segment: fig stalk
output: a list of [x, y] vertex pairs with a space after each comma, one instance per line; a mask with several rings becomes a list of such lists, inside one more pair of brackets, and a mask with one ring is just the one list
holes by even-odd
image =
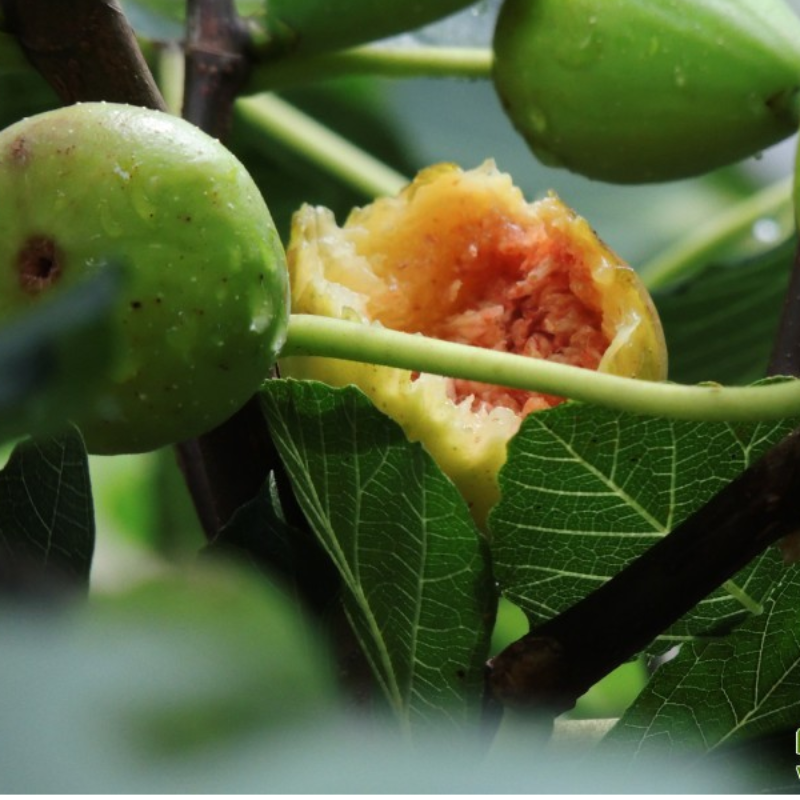
[[374, 326], [367, 327], [357, 322], [306, 314], [291, 314], [286, 342], [280, 353], [280, 359], [294, 357], [324, 357], [392, 367], [537, 392], [543, 392], [631, 413], [695, 421], [762, 422], [797, 415], [800, 410], [800, 382], [794, 381], [745, 387], [725, 387], [715, 384], [693, 386], [673, 383], [659, 383], [586, 370], [578, 367], [460, 344]]

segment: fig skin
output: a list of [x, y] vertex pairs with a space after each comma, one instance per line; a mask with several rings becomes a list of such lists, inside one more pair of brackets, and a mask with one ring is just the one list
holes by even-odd
[[[607, 345], [594, 368], [614, 374], [660, 381], [666, 377], [667, 353], [656, 309], [634, 271], [598, 240], [588, 224], [553, 196], [529, 205], [510, 179], [490, 161], [468, 172], [448, 163], [427, 168], [396, 197], [382, 198], [367, 207], [354, 210], [340, 229], [329, 210], [305, 206], [295, 214], [288, 254], [293, 310], [435, 336], [456, 306], [459, 323], [479, 319], [487, 297], [514, 267], [517, 254], [524, 254], [528, 242], [555, 242], [569, 268], [571, 287], [587, 301], [567, 305], [567, 313], [580, 314], [589, 305]], [[282, 376], [324, 382], [333, 386], [356, 385], [385, 413], [399, 423], [411, 441], [420, 441], [463, 494], [478, 525], [484, 528], [489, 510], [499, 498], [497, 472], [505, 461], [507, 441], [518, 431], [522, 415], [512, 407], [476, 402], [468, 396], [474, 384], [460, 385], [440, 376], [328, 358], [297, 356], [279, 360]], [[507, 297], [526, 283], [524, 273], [509, 278]], [[560, 287], [549, 295], [556, 307], [567, 292]], [[523, 317], [534, 318], [540, 310], [518, 305]], [[540, 408], [556, 404], [560, 399], [537, 396]], [[555, 360], [575, 362], [556, 353]], [[529, 276], [542, 264], [533, 263]]]
[[621, 183], [666, 181], [700, 174], [755, 154], [797, 130], [796, 97], [800, 83], [800, 20], [781, 0], [548, 0], [507, 0], [500, 13], [494, 39], [494, 83], [510, 119], [543, 163], [567, 168], [592, 178]]
[[472, 5], [475, 0], [425, 0], [421, 2], [402, 0], [337, 0], [333, 2], [321, 3], [316, 0], [269, 0], [264, 18], [261, 14], [253, 15], [252, 19], [264, 25], [268, 46], [288, 52], [306, 55], [354, 46], [416, 29]]
[[106, 380], [74, 422], [82, 429], [89, 452], [105, 454], [146, 451], [196, 436], [223, 422], [252, 396], [268, 373], [285, 338], [289, 307], [285, 256], [265, 202], [241, 163], [221, 144], [187, 122], [164, 113], [118, 104], [86, 103], [47, 112], [19, 122], [0, 132], [0, 265], [0, 319], [9, 319], [43, 302], [113, 262], [123, 265], [126, 282], [114, 310], [113, 331], [119, 350]]

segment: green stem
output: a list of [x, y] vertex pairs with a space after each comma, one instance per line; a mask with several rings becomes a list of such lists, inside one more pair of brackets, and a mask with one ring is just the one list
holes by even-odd
[[260, 94], [237, 100], [235, 107], [237, 119], [255, 128], [264, 135], [303, 156], [347, 185], [369, 197], [395, 194], [408, 183], [408, 179], [278, 97], [271, 94]]
[[366, 75], [397, 78], [432, 77], [444, 78], [487, 79], [491, 76], [493, 53], [490, 48], [368, 46], [308, 57], [289, 57], [272, 61], [263, 61], [256, 66], [247, 87], [247, 91], [275, 90], [337, 77]]
[[740, 603], [746, 610], [755, 615], [759, 615], [763, 613], [763, 606], [752, 598], [745, 592], [734, 582], [734, 581], [730, 580], [724, 583], [722, 587], [732, 598]]
[[690, 235], [664, 251], [656, 258], [641, 267], [640, 272], [642, 279], [650, 290], [661, 288], [708, 264], [709, 260], [725, 249], [735, 244], [752, 231], [752, 227], [759, 219], [779, 217], [792, 214], [792, 179], [785, 179], [763, 189], [705, 224], [697, 226]]
[[556, 395], [632, 413], [698, 421], [766, 421], [800, 415], [800, 381], [792, 380], [751, 387], [723, 387], [717, 384], [696, 386], [643, 381], [590, 371], [577, 367], [434, 339], [373, 326], [366, 330], [362, 324], [313, 315], [291, 315], [287, 341], [280, 356], [321, 356], [383, 365]]
[[157, 75], [158, 83], [166, 104], [168, 112], [180, 117], [183, 104], [185, 63], [183, 51], [180, 46], [173, 44], [166, 44], [160, 49], [157, 64]]

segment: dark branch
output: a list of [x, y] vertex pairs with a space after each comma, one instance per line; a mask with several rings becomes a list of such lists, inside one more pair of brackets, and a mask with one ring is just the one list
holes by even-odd
[[[238, 508], [254, 498], [262, 487], [270, 471], [275, 471], [285, 503], [291, 496], [290, 488], [283, 481], [283, 472], [258, 401], [254, 396], [245, 406], [222, 425], [195, 440], [182, 443], [176, 447], [179, 463], [202, 524], [208, 537], [212, 539]], [[297, 519], [300, 512], [292, 513], [292, 519]]]
[[251, 61], [248, 56], [249, 38], [247, 31], [237, 14], [232, 0], [189, 0], [186, 51], [186, 72], [183, 116], [208, 133], [222, 139], [227, 136], [231, 123], [233, 103], [250, 74]]
[[800, 239], [796, 248], [790, 281], [786, 294], [780, 322], [768, 368], [768, 375], [788, 375], [800, 377]]
[[617, 666], [630, 658], [769, 546], [800, 528], [800, 512], [796, 499], [800, 493], [800, 431], [793, 432], [677, 528], [594, 593], [508, 647], [489, 664], [488, 683], [495, 697], [505, 704], [560, 714], [573, 706], [577, 698]]
[[[180, 444], [177, 449], [179, 463], [206, 533], [211, 540], [238, 508], [255, 497], [270, 471], [278, 469], [279, 462], [257, 399], [253, 398], [229, 420], [216, 429], [194, 440]], [[211, 135], [223, 139], [229, 130], [234, 101], [249, 73], [248, 38], [231, 0], [188, 0], [184, 117]]]
[[7, 26], [15, 35], [29, 59], [54, 88], [65, 105], [81, 101], [104, 101], [125, 103], [163, 110], [165, 105], [137, 43], [135, 36], [116, 0], [75, 0], [57, 4], [50, 0], [1, 0]]

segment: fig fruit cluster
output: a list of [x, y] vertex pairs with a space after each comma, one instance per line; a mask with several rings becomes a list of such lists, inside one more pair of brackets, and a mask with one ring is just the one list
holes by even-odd
[[289, 309], [285, 254], [263, 197], [241, 163], [218, 142], [185, 121], [163, 113], [122, 105], [88, 102], [25, 119], [0, 132], [0, 265], [0, 319], [8, 320], [44, 303], [111, 263], [121, 263], [126, 277], [112, 317], [117, 356], [111, 369], [76, 420], [92, 453], [143, 452], [193, 437], [220, 424], [249, 399], [267, 375], [285, 338]]

